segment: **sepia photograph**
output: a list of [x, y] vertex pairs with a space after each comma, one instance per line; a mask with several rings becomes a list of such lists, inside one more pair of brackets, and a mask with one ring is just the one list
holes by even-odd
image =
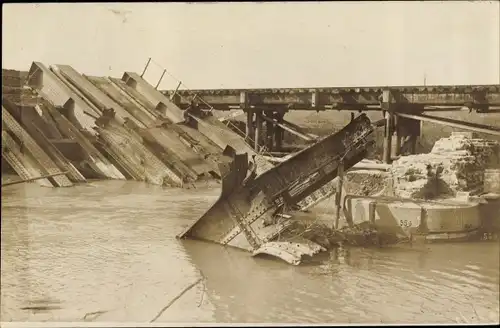
[[500, 325], [500, 1], [265, 1], [255, 2], [7, 3], [2, 5], [2, 110], [0, 327], [116, 327], [442, 325]]

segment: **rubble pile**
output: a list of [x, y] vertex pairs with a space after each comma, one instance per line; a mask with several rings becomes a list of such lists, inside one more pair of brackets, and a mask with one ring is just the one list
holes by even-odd
[[453, 134], [449, 137], [440, 139], [436, 142], [430, 153], [406, 156], [402, 157], [393, 163], [391, 170], [393, 178], [395, 196], [405, 198], [431, 199], [440, 196], [455, 196], [457, 192], [464, 191], [473, 194], [481, 192], [483, 187], [485, 169], [500, 167], [500, 143], [493, 141], [479, 139], [463, 134]]
[[373, 196], [388, 195], [391, 185], [391, 175], [387, 172], [372, 170], [358, 170], [356, 171], [348, 171], [344, 177], [343, 188], [343, 194], [357, 195], [362, 196]]
[[389, 244], [393, 244], [399, 241], [398, 237], [394, 235], [382, 233], [366, 224], [357, 225], [353, 227], [347, 227], [337, 230], [323, 223], [317, 222], [306, 222], [298, 220], [292, 222], [285, 232], [281, 234], [280, 238], [291, 241], [295, 238], [303, 238], [316, 243], [328, 250], [343, 246], [360, 246], [364, 247], [373, 246], [380, 246]]

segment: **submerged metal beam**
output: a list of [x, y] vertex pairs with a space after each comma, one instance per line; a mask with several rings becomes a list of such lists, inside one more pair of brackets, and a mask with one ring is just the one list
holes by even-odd
[[336, 177], [338, 168], [341, 162], [349, 169], [366, 155], [373, 142], [369, 137], [374, 130], [367, 116], [362, 114], [340, 131], [324, 138], [315, 144], [297, 153], [286, 161], [260, 174], [256, 174], [256, 162], [249, 164], [247, 154], [237, 154], [233, 148], [226, 148], [225, 153], [233, 158], [230, 164], [221, 166], [222, 180], [222, 190], [218, 201], [199, 219], [178, 237], [190, 237], [210, 241], [251, 251], [254, 255], [264, 253], [277, 256], [292, 264], [299, 264], [303, 254], [313, 255], [320, 250], [319, 245], [298, 239], [293, 239], [293, 244], [286, 241], [272, 242], [276, 236], [287, 228], [291, 221], [285, 221], [265, 226], [257, 219], [262, 219], [268, 222], [274, 215], [287, 210], [327, 184]]

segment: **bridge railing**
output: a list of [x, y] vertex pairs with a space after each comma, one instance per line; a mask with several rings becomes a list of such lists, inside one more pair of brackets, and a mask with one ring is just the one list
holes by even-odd
[[[197, 93], [188, 88], [186, 84], [172, 74], [163, 66], [159, 63], [154, 60], [153, 58], [149, 57], [147, 62], [140, 76], [149, 83], [153, 85], [145, 76], [149, 69], [151, 64], [153, 64], [162, 69], [161, 75], [155, 85], [155, 89], [157, 90], [163, 79], [166, 74], [175, 81], [177, 82], [177, 86], [174, 92], [170, 96], [170, 100], [173, 100], [176, 95], [183, 101], [191, 103], [197, 101], [202, 103], [209, 108], [204, 111], [208, 114], [217, 109], [206, 101]], [[229, 120], [234, 116], [230, 115], [227, 117], [220, 120], [227, 126], [245, 135], [245, 131], [243, 131], [236, 125]], [[269, 149], [264, 145], [259, 148], [259, 154], [263, 155], [272, 156]], [[254, 139], [249, 136], [244, 137], [251, 146], [255, 143]], [[182, 85], [184, 87], [182, 93], [178, 92]], [[189, 95], [188, 97], [184, 96], [186, 91]]]

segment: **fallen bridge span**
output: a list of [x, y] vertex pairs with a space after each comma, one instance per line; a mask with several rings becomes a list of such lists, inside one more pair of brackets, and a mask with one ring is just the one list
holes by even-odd
[[224, 174], [222, 180], [222, 188], [220, 198], [208, 211], [183, 233], [178, 236], [182, 238], [189, 237], [220, 243], [250, 251], [255, 255], [263, 253], [279, 257], [292, 264], [299, 264], [303, 255], [312, 255], [320, 251], [321, 246], [299, 237], [288, 240], [275, 240], [289, 225], [290, 221], [274, 221], [275, 215], [286, 212], [334, 179], [341, 168], [348, 169], [364, 158], [373, 142], [370, 137], [374, 129], [366, 115], [361, 114], [339, 132], [326, 137], [283, 162], [261, 174], [256, 174], [255, 162], [248, 163], [247, 152], [239, 153], [230, 147], [226, 148], [225, 154], [233, 158], [231, 164], [220, 169]]

